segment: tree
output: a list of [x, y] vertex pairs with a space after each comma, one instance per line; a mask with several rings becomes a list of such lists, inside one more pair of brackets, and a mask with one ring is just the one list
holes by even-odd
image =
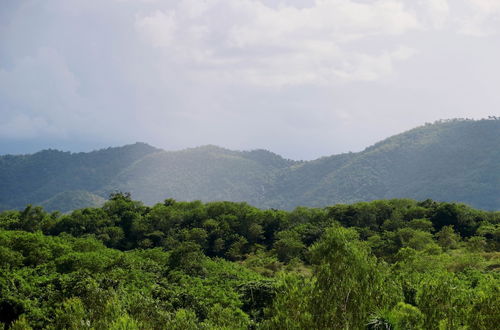
[[311, 305], [310, 310], [315, 328], [330, 329], [362, 329], [366, 324], [372, 310], [391, 304], [389, 296], [393, 299], [398, 299], [400, 294], [396, 287], [391, 285], [385, 264], [378, 262], [375, 257], [371, 256], [366, 244], [359, 241], [356, 231], [339, 227], [332, 227], [326, 231], [324, 236], [320, 242], [312, 246], [311, 250], [312, 260], [315, 265], [315, 275], [316, 281], [311, 296]]
[[450, 273], [446, 272], [437, 272], [429, 274], [423, 281], [417, 296], [417, 304], [424, 315], [424, 329], [437, 329], [442, 327], [446, 329], [457, 329], [465, 323], [467, 307], [470, 303], [464, 284], [457, 277]]
[[441, 228], [441, 229], [436, 235], [438, 242], [438, 244], [446, 250], [450, 249], [455, 248], [459, 240], [459, 236], [455, 233], [453, 226], [445, 226]]
[[64, 301], [62, 306], [55, 311], [55, 318], [54, 322], [57, 329], [69, 329], [74, 330], [81, 329], [90, 328], [90, 320], [85, 320], [86, 313], [85, 308], [82, 302], [79, 298], [71, 298], [65, 301]]
[[422, 329], [424, 318], [424, 316], [418, 308], [409, 304], [399, 302], [390, 312], [389, 316], [390, 322], [394, 325], [395, 329], [407, 330], [416, 329]]
[[313, 329], [314, 327], [310, 308], [312, 284], [311, 280], [292, 274], [282, 274], [279, 278], [278, 291], [271, 307], [266, 310], [267, 320], [263, 323], [262, 328], [272, 330], [270, 329], [286, 330]]
[[276, 253], [279, 260], [282, 261], [287, 262], [294, 258], [301, 257], [303, 253], [306, 249], [300, 238], [299, 234], [295, 231], [290, 230], [286, 231], [279, 232], [277, 236], [278, 240], [274, 244], [274, 249]]

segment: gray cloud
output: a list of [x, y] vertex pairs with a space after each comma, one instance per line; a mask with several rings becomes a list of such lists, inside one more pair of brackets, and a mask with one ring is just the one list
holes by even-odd
[[6, 145], [19, 146], [19, 152], [29, 151], [43, 140], [47, 145], [76, 150], [141, 141], [168, 149], [176, 149], [210, 143], [237, 149], [266, 148], [292, 158], [312, 158], [333, 153], [358, 150], [387, 136], [426, 122], [449, 117], [482, 117], [498, 113], [500, 96], [496, 89], [500, 82], [500, 43], [500, 3], [495, 0], [319, 0], [315, 1], [199, 0], [166, 1], [142, 0], [65, 1], [5, 0], [0, 15], [0, 152], [14, 152]]

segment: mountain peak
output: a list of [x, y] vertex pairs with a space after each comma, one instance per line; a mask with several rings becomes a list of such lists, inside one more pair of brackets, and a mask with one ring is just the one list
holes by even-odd
[[211, 144], [178, 151], [165, 151], [140, 142], [124, 146], [77, 154], [48, 150], [32, 155], [0, 157], [0, 208], [22, 207], [28, 203], [41, 203], [62, 192], [85, 191], [103, 197], [116, 190], [131, 192], [134, 197], [148, 203], [154, 203], [168, 198], [210, 201], [217, 200], [246, 201], [257, 206], [290, 209], [298, 205], [319, 207], [333, 204], [391, 198], [408, 198], [463, 202], [478, 208], [500, 210], [500, 120], [462, 120], [458, 119], [427, 124], [386, 139], [360, 152], [324, 157], [313, 161], [295, 162], [263, 149], [247, 151], [233, 151]]

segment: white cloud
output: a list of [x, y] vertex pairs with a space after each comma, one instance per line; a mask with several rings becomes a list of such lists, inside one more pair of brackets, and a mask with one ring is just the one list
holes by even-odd
[[461, 33], [472, 36], [482, 37], [500, 34], [500, 1], [496, 0], [465, 0], [467, 13], [456, 19], [458, 28]]
[[165, 13], [157, 10], [151, 15], [139, 18], [136, 21], [136, 28], [143, 33], [146, 38], [148, 38], [154, 47], [171, 47], [174, 37], [176, 26], [175, 12], [171, 12]]
[[176, 8], [163, 12], [157, 11], [137, 19], [136, 26], [139, 31], [154, 47], [165, 47], [165, 56], [174, 57], [186, 63], [194, 62], [196, 67], [195, 75], [219, 76], [223, 80], [234, 80], [267, 86], [279, 86], [301, 84], [320, 84], [338, 81], [375, 80], [393, 72], [393, 61], [407, 59], [390, 54], [397, 53], [402, 45], [391, 45], [380, 50], [378, 54], [371, 54], [349, 49], [346, 45], [353, 41], [378, 36], [394, 36], [419, 28], [419, 24], [414, 15], [406, 10], [401, 1], [385, 0], [368, 3], [340, 0], [317, 0], [312, 7], [300, 8], [283, 5], [275, 8], [258, 1], [246, 0], [237, 1], [209, 0], [199, 4], [190, 0], [180, 2]]
[[441, 28], [445, 27], [450, 16], [450, 8], [448, 0], [427, 0], [426, 4], [428, 8], [428, 11], [432, 25], [432, 28]]
[[0, 97], [2, 101], [2, 121], [0, 125], [0, 134], [4, 137], [33, 137], [39, 135], [43, 135], [64, 137], [73, 129], [81, 125], [86, 114], [83, 108], [84, 101], [78, 93], [78, 80], [69, 69], [63, 57], [55, 50], [51, 48], [40, 48], [36, 55], [24, 57], [17, 60], [12, 68], [8, 70], [0, 68]]
[[381, 138], [427, 121], [455, 116], [477, 118], [493, 114], [500, 105], [500, 95], [495, 87], [500, 85], [500, 46], [498, 42], [500, 1], [474, 0], [101, 0], [47, 0], [43, 1], [8, 1], [0, 12], [0, 137], [7, 141], [53, 137], [70, 150], [79, 141], [99, 141], [99, 147], [142, 140], [170, 150], [210, 143], [238, 149], [267, 148], [292, 158], [307, 158], [361, 148]]
[[492, 14], [497, 13], [500, 9], [500, 2], [497, 0], [468, 0], [469, 3], [476, 8], [481, 11], [488, 14]]
[[425, 30], [441, 32], [446, 31], [455, 35], [464, 35], [476, 37], [486, 37], [500, 33], [500, 1], [496, 0], [402, 0], [405, 4], [407, 8], [411, 8], [416, 15], [420, 24]]
[[7, 120], [0, 123], [0, 137], [5, 138], [13, 138], [17, 139], [36, 138], [42, 135], [51, 135], [57, 132], [57, 128], [48, 124], [44, 117], [38, 117], [28, 116], [25, 114], [21, 113], [19, 114], [15, 114]]

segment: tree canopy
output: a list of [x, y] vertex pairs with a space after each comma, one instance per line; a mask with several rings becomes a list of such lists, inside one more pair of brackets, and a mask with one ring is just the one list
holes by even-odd
[[169, 199], [150, 207], [134, 200], [127, 193], [113, 193], [102, 207], [79, 209], [67, 214], [45, 211], [42, 207], [28, 205], [24, 210], [0, 212], [0, 322], [10, 329], [82, 329], [363, 329], [493, 329], [499, 324], [500, 296], [500, 213], [477, 210], [461, 204], [401, 199], [334, 205], [324, 208], [297, 208], [292, 211], [258, 209], [245, 203], [223, 202], [181, 202]]

